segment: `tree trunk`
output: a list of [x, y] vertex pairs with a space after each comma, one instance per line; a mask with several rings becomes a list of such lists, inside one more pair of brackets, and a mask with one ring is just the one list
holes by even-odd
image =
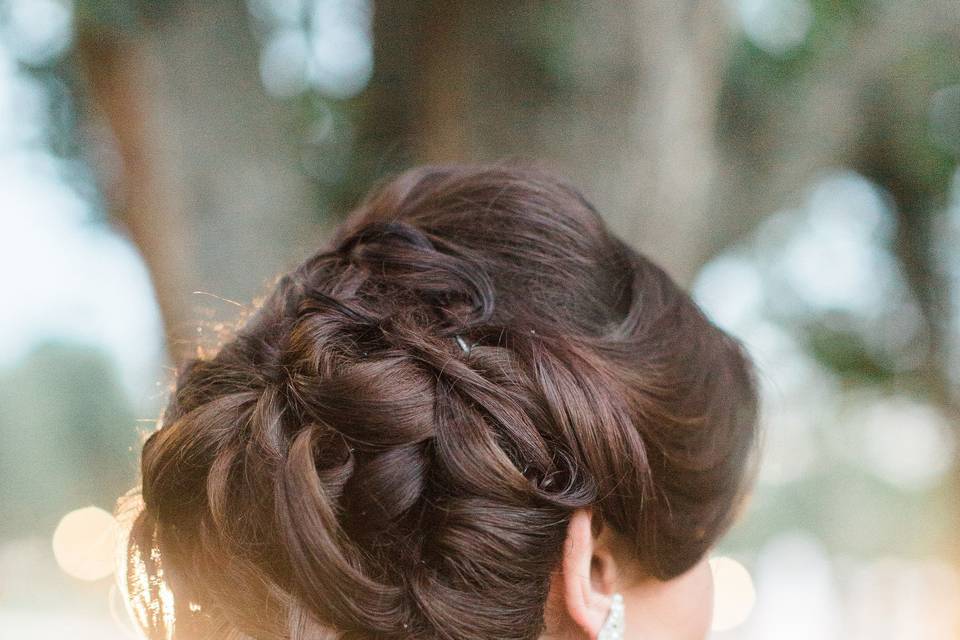
[[595, 202], [615, 231], [663, 264], [682, 282], [688, 282], [711, 251], [712, 231], [726, 221], [708, 211], [711, 178], [715, 172], [714, 115], [729, 34], [718, 3], [624, 2], [575, 3], [511, 0], [490, 11], [481, 3], [435, 1], [420, 3], [378, 2], [374, 32], [379, 53], [372, 87], [380, 98], [366, 104], [371, 112], [397, 114], [397, 104], [404, 105], [400, 124], [386, 134], [385, 144], [408, 145], [416, 162], [497, 160], [509, 157], [536, 160], [570, 177]]
[[245, 4], [233, 0], [213, 0], [202, 3], [174, 4], [145, 28], [123, 32], [98, 24], [80, 23], [77, 51], [84, 66], [90, 110], [107, 125], [120, 160], [118, 188], [109, 187], [113, 168], [102, 154], [92, 159], [104, 178], [113, 213], [137, 243], [153, 275], [174, 362], [193, 353], [199, 344], [210, 344], [200, 333], [216, 317], [231, 318], [237, 310], [220, 300], [246, 302], [262, 292], [272, 278], [318, 246], [327, 234], [316, 188], [299, 166], [303, 125], [296, 103], [280, 101], [265, 94], [258, 73], [258, 44], [252, 36]]

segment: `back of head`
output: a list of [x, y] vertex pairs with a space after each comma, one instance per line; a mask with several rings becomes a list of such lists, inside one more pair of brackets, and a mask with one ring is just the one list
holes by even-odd
[[658, 579], [678, 575], [698, 561], [729, 525], [747, 483], [749, 453], [755, 438], [756, 393], [750, 364], [739, 344], [712, 324], [663, 271], [612, 235], [588, 202], [566, 182], [539, 169], [501, 166], [429, 166], [408, 171], [373, 192], [339, 229], [330, 245], [281, 278], [257, 311], [216, 354], [183, 363], [159, 428], [142, 451], [142, 506], [130, 531], [128, 587], [139, 620], [151, 638], [535, 639], [542, 630], [549, 580], [558, 563], [570, 513], [585, 506], [627, 540], [642, 569]]

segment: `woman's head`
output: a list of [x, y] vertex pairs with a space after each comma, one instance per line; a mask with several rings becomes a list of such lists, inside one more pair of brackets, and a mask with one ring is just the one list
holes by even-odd
[[708, 550], [730, 524], [748, 483], [750, 453], [755, 437], [756, 394], [751, 366], [739, 344], [711, 323], [664, 272], [609, 232], [591, 205], [566, 182], [534, 168], [442, 166], [413, 169], [377, 189], [352, 213], [327, 246], [281, 277], [254, 315], [212, 356], [183, 363], [159, 428], [142, 449], [142, 507], [131, 530], [128, 581], [134, 608], [153, 637], [165, 637], [174, 619], [176, 638], [361, 638], [533, 639], [570, 619], [582, 628], [593, 623], [568, 607], [571, 587], [561, 578], [584, 565], [602, 592], [610, 583], [609, 566], [617, 567], [617, 584], [679, 584], [675, 579], [696, 574]]

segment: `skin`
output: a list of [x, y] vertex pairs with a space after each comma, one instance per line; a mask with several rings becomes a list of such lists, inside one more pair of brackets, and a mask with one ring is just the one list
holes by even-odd
[[571, 519], [565, 543], [563, 561], [553, 577], [547, 605], [548, 628], [542, 640], [595, 640], [610, 609], [612, 593], [619, 592], [624, 598], [626, 613], [625, 638], [648, 640], [704, 640], [709, 635], [713, 601], [713, 583], [711, 571], [706, 557], [687, 572], [669, 581], [662, 581], [643, 575], [627, 554], [625, 545], [607, 529], [594, 537], [591, 526], [592, 516], [590, 510], [578, 510]]

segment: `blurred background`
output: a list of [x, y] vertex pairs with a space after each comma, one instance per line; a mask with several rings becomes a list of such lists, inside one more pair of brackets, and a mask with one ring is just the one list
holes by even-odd
[[174, 363], [215, 339], [280, 272], [310, 254], [375, 179], [415, 163], [534, 158], [572, 178], [599, 207], [613, 229], [667, 268], [720, 324], [745, 340], [760, 365], [764, 389], [764, 458], [754, 499], [713, 560], [718, 589], [714, 627], [717, 640], [957, 640], [960, 636], [960, 180], [960, 7], [955, 0], [645, 0], [468, 2], [455, 0], [0, 0], [0, 612], [0, 638], [113, 640], [134, 637], [111, 579], [114, 500], [136, 482], [137, 446], [156, 421]]

